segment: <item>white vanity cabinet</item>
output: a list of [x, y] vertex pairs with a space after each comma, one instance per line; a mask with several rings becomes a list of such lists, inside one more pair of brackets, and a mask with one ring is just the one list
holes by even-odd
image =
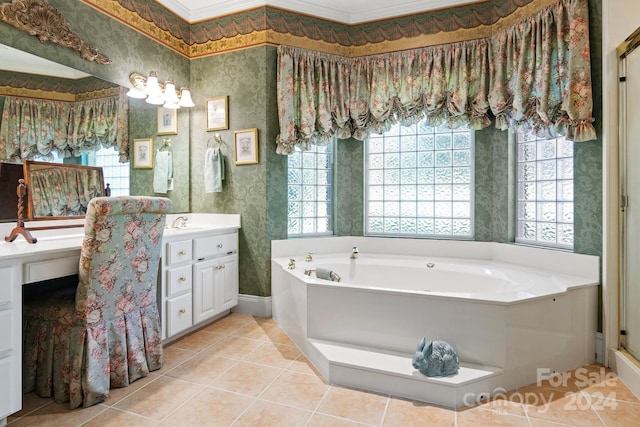
[[179, 232], [163, 239], [163, 256], [161, 276], [161, 310], [163, 329], [163, 339], [169, 339], [236, 306], [238, 301], [238, 233], [235, 229], [231, 231], [227, 230], [209, 230], [183, 234]]
[[22, 341], [21, 330], [22, 303], [21, 298], [21, 278], [20, 271], [22, 266], [20, 264], [8, 265], [0, 263], [0, 275], [1, 279], [0, 286], [0, 332], [0, 422], [11, 414], [20, 410], [22, 403], [22, 391], [21, 378], [22, 366], [21, 345]]

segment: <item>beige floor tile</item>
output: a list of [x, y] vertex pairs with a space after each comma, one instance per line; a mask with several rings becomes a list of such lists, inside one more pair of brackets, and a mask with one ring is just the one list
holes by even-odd
[[301, 427], [305, 426], [312, 413], [309, 411], [257, 400], [233, 425], [233, 427]]
[[526, 416], [524, 404], [525, 396], [516, 390], [504, 393], [499, 393], [494, 396], [471, 407], [463, 408], [459, 411], [480, 410], [489, 410], [500, 413], [521, 416]]
[[296, 347], [292, 346], [271, 343], [267, 341], [263, 343], [244, 358], [243, 360], [255, 363], [263, 364], [280, 368], [286, 368], [296, 359], [302, 354]]
[[261, 399], [267, 400], [285, 405], [311, 410], [315, 409], [330, 386], [324, 383], [314, 375], [310, 375], [291, 371], [284, 371], [260, 396]]
[[102, 405], [96, 405], [86, 408], [80, 408], [72, 410], [69, 409], [69, 403], [56, 404], [52, 402], [51, 404], [42, 407], [18, 419], [9, 426], [16, 427], [36, 426], [39, 427], [62, 427], [79, 426], [102, 412], [106, 411], [109, 407]]
[[226, 335], [242, 327], [251, 322], [253, 322], [253, 318], [251, 316], [236, 314], [230, 314], [202, 328], [207, 331], [218, 333]]
[[217, 356], [214, 354], [210, 354], [205, 350], [166, 373], [166, 376], [205, 385], [209, 384], [238, 362], [236, 360]]
[[431, 426], [435, 427], [446, 426], [455, 426], [456, 420], [456, 414], [454, 410], [439, 407], [420, 402], [397, 398], [390, 398], [389, 403], [387, 407], [382, 425], [384, 427], [414, 427]]
[[164, 362], [163, 367], [159, 370], [153, 372], [156, 374], [162, 374], [168, 371], [196, 354], [196, 352], [191, 350], [186, 350], [173, 345], [174, 344], [170, 344], [164, 347]]
[[322, 379], [322, 381], [328, 384], [328, 381], [322, 376], [308, 359], [301, 353], [287, 368], [288, 370], [315, 375]]
[[156, 420], [161, 420], [178, 407], [195, 396], [203, 387], [199, 385], [164, 376], [143, 387], [139, 390], [120, 401], [114, 407], [121, 410], [130, 412]]
[[220, 341], [225, 338], [225, 335], [201, 329], [190, 334], [175, 342], [172, 346], [186, 350], [200, 351]]
[[152, 372], [147, 376], [139, 379], [130, 384], [128, 387], [115, 388], [109, 389], [109, 394], [107, 398], [104, 403], [105, 405], [112, 406], [127, 396], [138, 390], [153, 381], [159, 378], [160, 376]]
[[275, 333], [280, 331], [280, 329], [277, 325], [266, 322], [259, 323], [251, 322], [229, 333], [231, 335], [260, 340], [268, 340], [270, 336]]
[[529, 418], [530, 426], [533, 427], [572, 427], [571, 425], [552, 422], [533, 418]]
[[224, 373], [210, 384], [212, 387], [256, 397], [260, 395], [278, 376], [282, 374], [283, 370], [276, 368], [244, 362], [239, 362]]
[[22, 401], [22, 408], [19, 412], [15, 413], [8, 417], [8, 421], [9, 423], [16, 419], [44, 406], [52, 403], [52, 398], [42, 398], [36, 395], [34, 391], [26, 394], [23, 394]]
[[580, 392], [577, 393], [567, 392], [539, 387], [534, 387], [530, 386], [518, 390], [523, 396], [526, 410], [529, 417], [558, 423], [576, 426], [592, 427], [603, 426], [602, 422], [591, 406], [588, 396]]
[[387, 404], [388, 398], [378, 394], [361, 391], [340, 387], [334, 387], [332, 386], [317, 409], [318, 412], [367, 424], [376, 425], [380, 424]]
[[611, 399], [597, 399], [592, 400], [592, 404], [597, 413], [604, 422], [607, 427], [635, 427], [640, 425], [640, 404], [622, 401], [618, 401]]
[[529, 427], [529, 421], [526, 417], [522, 417], [493, 411], [484, 410], [480, 410], [470, 411], [462, 411], [457, 413], [457, 427], [496, 427], [500, 426], [511, 427]]
[[250, 397], [211, 388], [205, 388], [193, 398], [163, 420], [163, 423], [173, 426], [180, 427], [195, 426], [193, 427], [208, 426], [218, 426], [223, 427], [230, 426], [234, 421], [240, 415], [253, 403], [255, 399]]
[[314, 413], [305, 427], [363, 427], [368, 426], [365, 424], [360, 423], [335, 417], [323, 414], [318, 413]]
[[244, 357], [264, 343], [258, 340], [232, 336], [228, 336], [219, 342], [207, 348], [206, 352], [210, 354], [214, 354], [218, 356], [239, 360], [243, 359]]
[[83, 427], [121, 427], [125, 426], [146, 427], [152, 427], [160, 425], [158, 421], [142, 417], [138, 415], [118, 410], [110, 407], [108, 410], [103, 412], [83, 425]]
[[582, 389], [583, 392], [588, 394], [596, 400], [609, 399], [614, 399], [620, 401], [624, 401], [637, 404], [640, 404], [640, 399], [638, 399], [620, 379], [612, 374], [609, 374], [608, 378], [602, 380], [595, 384], [586, 387]]
[[295, 344], [283, 331], [279, 331], [274, 333], [274, 334], [269, 337], [270, 341], [276, 344], [283, 344], [293, 346], [295, 346]]

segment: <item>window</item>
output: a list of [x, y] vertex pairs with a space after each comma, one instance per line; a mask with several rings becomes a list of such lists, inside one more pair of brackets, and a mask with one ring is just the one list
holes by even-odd
[[[102, 167], [105, 185], [108, 183], [111, 190], [111, 196], [120, 196], [129, 195], [129, 163], [119, 163], [119, 155], [115, 148], [102, 148], [95, 152], [81, 155], [81, 165], [96, 166]], [[44, 161], [58, 163], [63, 163], [63, 159], [57, 156], [57, 152], [53, 151], [48, 156], [38, 155], [33, 157], [33, 160]]]
[[331, 143], [323, 146], [313, 145], [308, 151], [301, 151], [297, 147], [295, 153], [288, 155], [288, 236], [315, 235], [332, 234], [333, 229], [332, 222], [332, 150]]
[[574, 236], [573, 213], [573, 142], [561, 138], [542, 139], [531, 134], [517, 133], [517, 221], [516, 242], [556, 247], [573, 248]]
[[394, 235], [410, 237], [473, 238], [473, 133], [467, 128], [449, 129], [443, 126], [431, 127], [424, 120], [414, 125], [406, 127], [396, 125], [384, 134], [370, 137], [365, 144], [366, 179], [366, 235]]
[[88, 155], [87, 164], [91, 166], [98, 166], [102, 167], [103, 171], [105, 187], [108, 183], [111, 190], [111, 196], [125, 196], [129, 195], [130, 170], [129, 163], [119, 163], [119, 155], [115, 148], [100, 148], [102, 149]]

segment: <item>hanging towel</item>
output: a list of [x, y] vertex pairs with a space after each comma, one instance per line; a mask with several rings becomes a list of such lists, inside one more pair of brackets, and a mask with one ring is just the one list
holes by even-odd
[[222, 192], [222, 180], [224, 180], [224, 158], [220, 149], [221, 148], [207, 148], [205, 155], [204, 173], [205, 187], [205, 193]]
[[159, 193], [166, 194], [170, 188], [171, 182], [173, 178], [172, 169], [172, 156], [170, 151], [158, 151], [155, 157], [153, 185], [153, 189], [155, 193]]

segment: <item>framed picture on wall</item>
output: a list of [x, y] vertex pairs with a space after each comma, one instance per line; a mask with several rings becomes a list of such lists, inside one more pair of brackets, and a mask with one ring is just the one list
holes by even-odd
[[206, 100], [206, 117], [207, 121], [206, 126], [206, 131], [223, 130], [228, 129], [228, 96], [218, 96], [220, 97], [211, 98]]
[[157, 112], [158, 131], [157, 134], [160, 135], [172, 135], [178, 133], [177, 122], [177, 109], [172, 109], [159, 106]]
[[153, 168], [153, 138], [142, 138], [140, 139], [134, 139], [133, 151], [133, 168]]
[[236, 165], [251, 164], [258, 163], [258, 147], [257, 128], [241, 130], [234, 132], [234, 157]]

